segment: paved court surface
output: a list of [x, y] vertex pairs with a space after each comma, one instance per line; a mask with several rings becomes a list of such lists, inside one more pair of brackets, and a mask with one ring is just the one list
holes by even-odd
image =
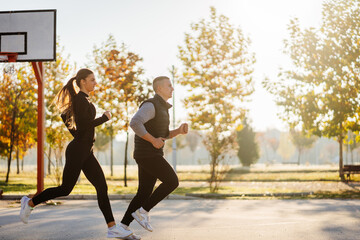
[[[165, 200], [153, 209], [151, 219], [155, 231], [151, 233], [144, 230], [134, 221], [131, 225], [132, 229], [146, 240], [204, 240], [239, 239], [252, 240], [260, 239], [293, 240], [301, 239], [312, 240], [350, 240], [360, 239], [360, 200]], [[18, 218], [19, 204], [12, 201], [0, 200], [0, 239], [98, 239], [106, 239], [106, 225], [95, 200], [63, 200], [61, 205], [53, 206], [40, 205], [32, 214], [30, 218], [30, 223], [26, 225], [21, 223]], [[128, 200], [113, 200], [112, 205], [116, 219], [120, 220], [129, 202]]]

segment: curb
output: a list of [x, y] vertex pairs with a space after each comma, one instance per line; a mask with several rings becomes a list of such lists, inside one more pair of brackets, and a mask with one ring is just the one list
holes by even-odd
[[[61, 197], [55, 198], [58, 200], [97, 200], [97, 195], [91, 194], [72, 194], [72, 195]], [[135, 195], [136, 194], [128, 194], [120, 195], [116, 194], [112, 194], [108, 196], [110, 200], [132, 200]], [[196, 199], [196, 197], [170, 194], [170, 195], [165, 198], [165, 199], [170, 200], [191, 200]], [[19, 200], [25, 195], [1, 195], [0, 200]]]
[[220, 194], [214, 193], [206, 194], [186, 193], [185, 196], [203, 198], [219, 198], [238, 197], [277, 197], [288, 196], [292, 197], [299, 196], [307, 196], [312, 195], [315, 193], [313, 192], [297, 192], [295, 193], [253, 193], [233, 194]]

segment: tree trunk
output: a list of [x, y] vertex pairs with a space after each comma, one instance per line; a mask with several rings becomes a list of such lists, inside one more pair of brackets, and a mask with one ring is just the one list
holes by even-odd
[[298, 165], [300, 165], [301, 149], [298, 149]]
[[19, 159], [19, 150], [17, 146], [16, 156], [17, 166], [17, 174], [21, 173], [20, 172]]
[[24, 171], [24, 158], [22, 158], [21, 161], [21, 171]]
[[110, 135], [111, 139], [111, 148], [110, 152], [111, 150], [110, 164], [111, 176], [113, 176], [113, 135], [112, 130]]
[[8, 183], [10, 170], [11, 166], [12, 150], [12, 144], [10, 147], [10, 152], [8, 158], [8, 162], [7, 171], [6, 178], [5, 182]]
[[48, 161], [48, 175], [52, 174], [51, 173], [51, 155], [52, 151], [51, 153], [51, 147], [49, 146]]
[[342, 134], [340, 134], [338, 142], [339, 142], [339, 175], [341, 179], [341, 181], [345, 181], [343, 170], [343, 139]]
[[12, 122], [11, 126], [10, 137], [10, 149], [8, 159], [8, 167], [7, 171], [6, 178], [5, 182], [8, 183], [10, 170], [11, 166], [12, 154], [14, 142], [15, 134], [15, 123], [16, 111], [14, 111], [13, 114]]
[[216, 161], [215, 156], [212, 155], [211, 158], [212, 158], [211, 161], [211, 166], [209, 167], [211, 167], [210, 171], [211, 169], [210, 176], [210, 192], [215, 192], [215, 180], [216, 176], [215, 178], [216, 170]]
[[127, 156], [128, 144], [129, 136], [129, 132], [127, 131], [126, 143], [125, 144], [125, 149], [124, 164], [124, 186], [127, 187]]

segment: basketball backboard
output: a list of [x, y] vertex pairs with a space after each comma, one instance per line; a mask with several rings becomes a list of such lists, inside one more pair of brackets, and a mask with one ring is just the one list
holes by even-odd
[[[56, 60], [56, 10], [36, 10], [14, 11], [0, 12], [0, 53], [17, 53], [17, 62], [52, 61]], [[8, 62], [6, 58], [0, 58], [0, 62]]]

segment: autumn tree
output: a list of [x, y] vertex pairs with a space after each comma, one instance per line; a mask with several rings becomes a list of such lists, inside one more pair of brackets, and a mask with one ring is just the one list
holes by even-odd
[[211, 157], [209, 184], [211, 192], [217, 191], [222, 176], [221, 165], [226, 154], [236, 146], [236, 139], [235, 128], [245, 116], [245, 109], [241, 105], [253, 91], [252, 81], [253, 65], [255, 61], [254, 54], [249, 52], [249, 39], [244, 36], [241, 29], [231, 25], [228, 18], [223, 15], [218, 15], [215, 8], [211, 6], [210, 13], [210, 20], [202, 19], [197, 23], [191, 24], [191, 32], [185, 34], [185, 42], [183, 46], [179, 46], [179, 57], [182, 63], [181, 75], [179, 80], [180, 84], [187, 86], [189, 96], [183, 101], [191, 122], [192, 130], [204, 130], [203, 142]]
[[290, 132], [291, 140], [293, 144], [294, 144], [298, 151], [298, 165], [300, 165], [301, 154], [302, 154], [304, 150], [311, 148], [316, 140], [316, 137], [314, 136], [309, 136], [305, 134], [302, 132], [291, 129]]
[[16, 71], [14, 75], [5, 73], [1, 76], [0, 93], [0, 141], [3, 148], [0, 152], [7, 158], [7, 173], [5, 182], [8, 182], [12, 158], [14, 151], [15, 151], [23, 157], [27, 150], [33, 146], [35, 142], [36, 130], [36, 125], [37, 121], [35, 112], [36, 112], [36, 85], [36, 81], [30, 66], [29, 64], [22, 64]]
[[360, 83], [359, 79], [360, 55], [360, 13], [359, 0], [331, 0], [323, 2], [322, 23], [318, 29], [314, 28], [301, 29], [297, 18], [291, 19], [289, 26], [289, 36], [285, 41], [284, 52], [291, 58], [292, 66], [288, 69], [281, 69], [277, 81], [264, 80], [264, 86], [275, 96], [277, 104], [283, 108], [282, 119], [289, 123], [290, 127], [321, 137], [336, 138], [339, 144], [339, 175], [344, 181], [343, 166], [343, 148], [344, 136], [348, 130], [353, 131], [359, 131], [360, 101], [359, 95]]
[[127, 186], [128, 143], [129, 139], [129, 123], [133, 115], [136, 111], [141, 102], [148, 98], [151, 92], [151, 82], [143, 77], [144, 70], [141, 66], [142, 58], [137, 54], [128, 50], [124, 43], [120, 47], [111, 34], [106, 42], [102, 43], [100, 47], [95, 46], [93, 52], [93, 57], [94, 63], [93, 68], [100, 79], [98, 88], [96, 102], [102, 109], [111, 111], [112, 115], [112, 119], [107, 126], [102, 127], [102, 131], [110, 136], [111, 145], [111, 176], [113, 176], [113, 138], [121, 132], [126, 132], [126, 139], [124, 153], [124, 185]]
[[237, 155], [243, 166], [249, 166], [255, 163], [256, 163], [259, 158], [259, 148], [255, 138], [256, 135], [252, 128], [249, 124], [247, 119], [245, 118], [241, 126], [241, 129], [237, 130], [237, 141], [239, 148], [237, 154]]

